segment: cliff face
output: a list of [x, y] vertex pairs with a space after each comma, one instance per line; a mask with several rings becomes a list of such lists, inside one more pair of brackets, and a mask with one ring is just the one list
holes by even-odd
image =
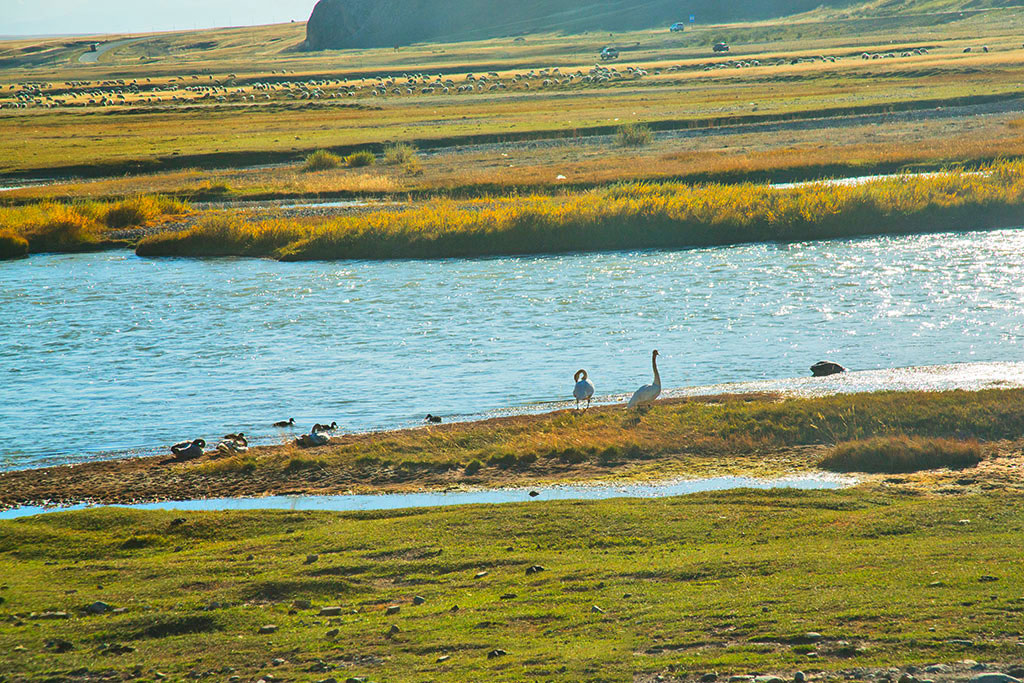
[[694, 13], [702, 23], [740, 19], [760, 19], [808, 11], [824, 4], [850, 4], [853, 0], [741, 0], [729, 2], [718, 0], [694, 0], [682, 4], [676, 0], [524, 0], [336, 0], [319, 0], [307, 24], [306, 50], [400, 46], [416, 42], [473, 40], [543, 31], [630, 30], [671, 24], [676, 21], [686, 21], [689, 13]]

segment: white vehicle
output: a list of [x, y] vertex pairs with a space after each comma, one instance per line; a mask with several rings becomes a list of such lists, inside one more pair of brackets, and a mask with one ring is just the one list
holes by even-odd
[[677, 22], [673, 24], [669, 27], [670, 32], [683, 32], [685, 29], [685, 24], [682, 22]]

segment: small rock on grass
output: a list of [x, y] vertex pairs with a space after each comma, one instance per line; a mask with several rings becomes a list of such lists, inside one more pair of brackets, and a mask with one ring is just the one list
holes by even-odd
[[331, 638], [338, 636], [340, 632], [340, 630], [335, 628], [330, 630], [326, 632], [326, 637]]
[[509, 653], [502, 649], [493, 649], [487, 653], [488, 659], [493, 659], [498, 657], [505, 656]]
[[601, 614], [605, 613], [605, 610], [600, 607], [594, 604], [591, 608], [591, 612], [594, 613], [601, 613]]
[[394, 635], [400, 632], [402, 630], [396, 625], [391, 625], [391, 626], [388, 632], [389, 635]]
[[802, 671], [798, 671], [794, 673], [793, 679], [794, 683], [805, 683], [806, 679], [806, 674]]
[[310, 600], [300, 599], [293, 602], [293, 607], [297, 609], [309, 609], [313, 606]]
[[340, 616], [342, 612], [342, 607], [338, 606], [329, 606], [323, 607], [319, 610], [318, 616]]
[[316, 562], [319, 560], [319, 556], [316, 554], [308, 554], [304, 563], [305, 564], [311, 564]]
[[391, 605], [386, 608], [386, 615], [391, 616], [399, 613], [401, 609], [399, 605]]
[[477, 572], [474, 576], [475, 579], [478, 579], [488, 575], [489, 572], [486, 570], [482, 570]]
[[525, 570], [526, 575], [530, 575], [541, 572], [545, 571], [545, 567], [538, 565], [534, 565], [529, 567]]
[[96, 601], [85, 608], [86, 613], [97, 615], [106, 613], [112, 611], [113, 608], [107, 603], [100, 601]]
[[714, 683], [718, 678], [717, 672], [708, 672], [703, 674], [700, 679], [701, 683]]
[[785, 680], [780, 677], [772, 675], [764, 675], [755, 677], [755, 683], [786, 683]]
[[450, 659], [450, 655], [441, 655], [443, 656], [439, 656], [436, 660], [437, 663], [440, 663], [446, 661]]
[[420, 605], [424, 604], [426, 601], [425, 597], [419, 596], [415, 596], [412, 601], [414, 605]]
[[258, 630], [258, 634], [271, 634], [277, 632], [279, 626], [272, 624], [262, 625]]

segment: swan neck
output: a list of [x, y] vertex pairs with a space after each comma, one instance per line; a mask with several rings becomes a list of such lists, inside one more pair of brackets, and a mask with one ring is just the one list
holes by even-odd
[[652, 362], [654, 377], [654, 385], [659, 386], [659, 388], [661, 384], [660, 377], [656, 361], [657, 356], [652, 356]]

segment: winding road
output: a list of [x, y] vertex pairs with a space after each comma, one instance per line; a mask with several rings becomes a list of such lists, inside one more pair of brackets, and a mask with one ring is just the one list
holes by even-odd
[[113, 49], [126, 45], [146, 40], [146, 38], [136, 38], [132, 39], [124, 39], [104, 44], [98, 47], [95, 52], [86, 52], [79, 57], [79, 63], [97, 63], [100, 56]]

